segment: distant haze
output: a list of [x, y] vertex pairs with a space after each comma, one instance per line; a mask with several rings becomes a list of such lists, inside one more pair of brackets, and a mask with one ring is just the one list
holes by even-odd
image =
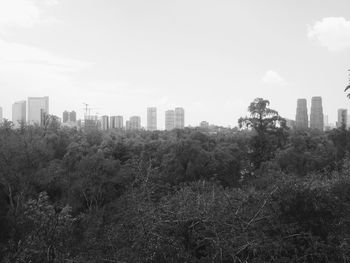
[[350, 67], [350, 0], [290, 0], [286, 1], [270, 0], [215, 1], [199, 0], [160, 1], [68, 0], [0, 0], [0, 105], [3, 109], [5, 118], [11, 119], [12, 102], [38, 96], [50, 96], [50, 113], [61, 117], [64, 110], [76, 110], [79, 119], [83, 116], [83, 102], [87, 103], [100, 115], [123, 115], [125, 120], [134, 115], [141, 115], [142, 125], [146, 126], [147, 107], [158, 107], [158, 128], [164, 128], [164, 111], [182, 106], [185, 110], [186, 125], [197, 125], [204, 120], [214, 124], [236, 126], [238, 117], [246, 115], [249, 103], [258, 96], [269, 99], [272, 107], [285, 117], [295, 119], [297, 98], [307, 98], [310, 115], [311, 96], [322, 96], [324, 113], [329, 116], [329, 121], [335, 123], [338, 108], [349, 108], [350, 102], [343, 91], [348, 82], [347, 71]]

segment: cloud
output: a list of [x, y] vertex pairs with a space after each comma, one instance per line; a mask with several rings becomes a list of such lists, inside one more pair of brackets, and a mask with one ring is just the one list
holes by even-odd
[[30, 67], [34, 65], [40, 65], [58, 72], [74, 72], [79, 71], [88, 67], [92, 64], [84, 62], [77, 60], [60, 56], [58, 56], [47, 51], [36, 47], [29, 46], [22, 44], [8, 42], [0, 39], [0, 67], [5, 67], [14, 68], [18, 65]]
[[327, 17], [319, 21], [315, 22], [312, 26], [308, 25], [308, 38], [318, 43], [322, 46], [327, 48], [331, 51], [340, 51], [345, 49], [350, 48], [350, 21], [348, 21], [343, 17]]
[[49, 16], [45, 16], [45, 9], [43, 5], [50, 6], [57, 5], [59, 2], [56, 0], [44, 0], [40, 1], [36, 0], [0, 0], [0, 26], [5, 27], [13, 26], [29, 28], [33, 27], [38, 24], [45, 25], [51, 24], [57, 21], [55, 18]]
[[271, 85], [277, 85], [282, 86], [287, 84], [286, 82], [276, 71], [272, 70], [267, 70], [261, 80], [263, 83]]

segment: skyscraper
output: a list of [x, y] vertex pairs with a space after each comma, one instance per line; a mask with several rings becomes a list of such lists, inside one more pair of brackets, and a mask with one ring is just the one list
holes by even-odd
[[123, 116], [111, 116], [110, 119], [110, 128], [113, 129], [122, 129], [123, 127]]
[[346, 128], [347, 126], [347, 117], [348, 119], [347, 109], [338, 109], [338, 115], [337, 128], [343, 127]]
[[28, 100], [28, 123], [31, 124], [42, 124], [43, 120], [44, 117], [49, 114], [49, 97], [45, 96], [47, 97], [29, 97]]
[[67, 123], [69, 120], [69, 112], [68, 111], [64, 111], [62, 115], [62, 121], [63, 123]]
[[26, 121], [26, 101], [16, 101], [12, 106], [12, 121], [15, 127], [19, 127], [23, 122], [23, 125]]
[[71, 111], [69, 114], [69, 121], [72, 122], [77, 122], [76, 113], [75, 111]]
[[201, 121], [200, 124], [200, 128], [204, 129], [208, 129], [209, 127], [209, 123], [206, 121]]
[[312, 97], [311, 106], [310, 124], [310, 128], [315, 129], [319, 129], [317, 130], [323, 131], [324, 127], [324, 122], [322, 102], [322, 98], [318, 96], [319, 97]]
[[130, 129], [132, 130], [140, 130], [141, 128], [141, 117], [139, 116], [133, 116], [129, 118], [131, 119], [129, 121]]
[[305, 99], [298, 99], [297, 101], [296, 120], [296, 128], [299, 129], [304, 129], [308, 128], [308, 119], [307, 104], [307, 100]]
[[176, 108], [175, 109], [175, 129], [183, 129], [184, 127], [185, 120], [185, 116], [184, 109], [179, 107], [178, 107]]
[[156, 107], [151, 107], [147, 108], [147, 130], [152, 131], [158, 130], [157, 129], [157, 111]]
[[109, 117], [106, 115], [105, 115], [101, 117], [101, 128], [103, 131], [107, 131], [109, 128]]
[[165, 113], [165, 129], [168, 131], [173, 130], [175, 126], [175, 111], [173, 110], [167, 110]]

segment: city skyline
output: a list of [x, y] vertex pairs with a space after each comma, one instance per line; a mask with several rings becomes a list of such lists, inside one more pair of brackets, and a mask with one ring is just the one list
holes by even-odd
[[[160, 3], [156, 1], [104, 2], [89, 0], [70, 1], [66, 0], [2, 0], [0, 5], [0, 87], [4, 93], [0, 98], [0, 104], [4, 111], [4, 117], [10, 120], [12, 103], [28, 97], [46, 95], [51, 98], [50, 112], [59, 116], [65, 109], [75, 109], [80, 119], [84, 112], [82, 103], [86, 102], [97, 108], [99, 115], [123, 114], [127, 118], [139, 113], [143, 121], [147, 118], [144, 109], [153, 104], [160, 113], [178, 106], [185, 108], [187, 112], [186, 125], [196, 125], [203, 120], [223, 126], [236, 125], [239, 117], [247, 115], [247, 106], [257, 97], [262, 97], [271, 101], [271, 108], [276, 109], [284, 118], [295, 119], [295, 101], [299, 98], [323, 97], [323, 111], [329, 115], [330, 122], [337, 121], [337, 108], [349, 108], [349, 102], [343, 91], [347, 83], [348, 58], [350, 54], [350, 16], [346, 10], [350, 10], [350, 2], [346, 0], [318, 2], [314, 0], [302, 1], [297, 5], [292, 1], [277, 2], [272, 0], [257, 1], [222, 1], [220, 5], [210, 1], [165, 1]], [[158, 127], [164, 129], [164, 114], [159, 114]], [[76, 19], [76, 8], [80, 9], [80, 17]]]
[[[199, 124], [191, 124], [185, 125], [185, 112], [183, 107], [175, 107], [175, 109], [169, 109], [165, 111], [165, 119], [164, 128], [159, 128], [157, 124], [158, 122], [157, 107], [147, 107], [147, 117], [145, 123], [141, 123], [141, 115], [135, 115], [131, 116], [126, 121], [124, 127], [123, 115], [111, 115], [88, 114], [91, 110], [86, 103], [82, 103], [86, 105], [85, 110], [84, 118], [77, 118], [76, 111], [63, 111], [61, 116], [53, 114], [59, 118], [64, 126], [77, 127], [78, 120], [84, 120], [100, 121], [101, 130], [118, 129], [124, 128], [129, 129], [145, 129], [150, 131], [159, 130], [183, 129], [185, 127], [202, 127], [205, 123], [210, 124], [205, 120], [200, 121]], [[337, 108], [337, 120], [332, 123], [329, 122], [327, 114], [323, 112], [323, 106], [322, 97], [318, 96], [313, 96], [310, 103], [311, 105], [310, 114], [308, 110], [308, 100], [305, 98], [297, 98], [295, 118], [284, 118], [288, 121], [291, 121], [290, 125], [298, 129], [312, 128], [322, 130], [332, 127], [337, 127], [340, 119], [339, 111], [346, 112], [346, 119], [345, 123], [347, 127], [350, 115], [347, 115], [347, 109], [341, 108]], [[42, 118], [42, 114], [50, 114], [49, 109], [49, 96], [42, 97], [28, 97], [28, 104], [26, 100], [14, 102], [12, 106], [12, 117], [11, 121], [14, 123], [15, 127], [19, 127], [20, 122], [25, 122], [29, 124], [40, 123]], [[34, 109], [36, 112], [36, 121], [31, 120], [30, 113]], [[3, 110], [0, 106], [0, 117], [2, 117]], [[236, 125], [229, 125], [228, 127], [236, 127]], [[211, 123], [213, 126], [218, 124]]]

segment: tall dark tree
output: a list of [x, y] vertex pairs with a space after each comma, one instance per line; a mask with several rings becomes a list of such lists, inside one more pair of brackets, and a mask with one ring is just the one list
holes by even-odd
[[270, 103], [269, 101], [262, 98], [256, 98], [250, 105], [248, 109], [250, 116], [243, 118], [241, 117], [238, 122], [240, 128], [244, 128], [251, 129], [256, 132], [256, 135], [252, 138], [251, 142], [252, 152], [252, 161], [255, 167], [255, 168], [259, 168], [262, 162], [270, 160], [274, 155], [277, 148], [281, 148], [286, 142], [287, 133], [286, 132], [287, 128], [285, 119], [280, 116], [277, 111], [272, 109], [268, 107]]

